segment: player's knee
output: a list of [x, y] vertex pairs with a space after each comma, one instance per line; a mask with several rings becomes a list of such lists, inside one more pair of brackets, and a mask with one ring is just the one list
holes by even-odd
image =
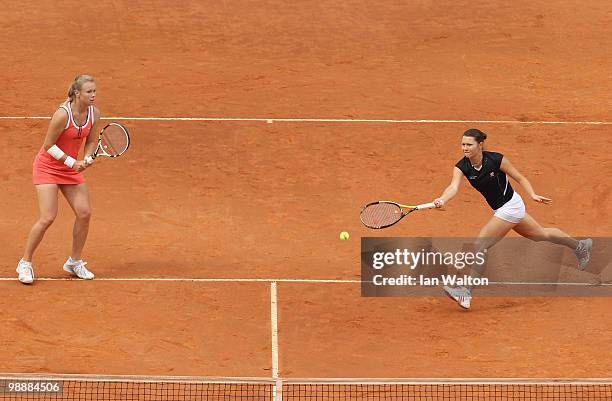
[[547, 229], [543, 228], [543, 229], [537, 231], [528, 236], [528, 238], [534, 241], [538, 242], [545, 241], [549, 241], [550, 239], [550, 234]]
[[43, 215], [39, 218], [38, 223], [43, 229], [50, 227], [53, 223], [57, 215], [53, 214], [46, 214], [48, 215]]
[[484, 238], [477, 238], [474, 243], [474, 251], [477, 252], [482, 252], [488, 247], [487, 240]]
[[543, 235], [544, 241], [549, 241], [554, 238], [554, 234], [557, 230], [553, 228], [543, 228], [542, 231], [543, 231]]
[[84, 221], [89, 221], [91, 217], [91, 209], [87, 208], [85, 209], [80, 209], [76, 211], [76, 215], [77, 219]]

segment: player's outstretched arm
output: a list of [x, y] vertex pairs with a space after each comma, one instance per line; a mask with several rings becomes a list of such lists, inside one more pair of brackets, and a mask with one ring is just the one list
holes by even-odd
[[453, 198], [458, 193], [461, 181], [463, 174], [459, 168], [454, 167], [451, 182], [447, 188], [443, 192], [440, 197], [435, 199], [433, 203], [439, 208], [441, 207]]

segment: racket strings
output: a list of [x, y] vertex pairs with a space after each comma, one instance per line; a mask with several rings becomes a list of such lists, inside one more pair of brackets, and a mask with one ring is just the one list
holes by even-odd
[[122, 154], [127, 148], [129, 144], [129, 138], [125, 131], [121, 127], [117, 125], [112, 125], [105, 130], [102, 136], [101, 144], [105, 152], [110, 155], [114, 156]]
[[395, 204], [387, 203], [379, 203], [377, 204], [369, 205], [361, 212], [361, 219], [364, 225], [369, 227], [378, 228], [390, 225], [398, 221], [402, 216], [401, 208]]

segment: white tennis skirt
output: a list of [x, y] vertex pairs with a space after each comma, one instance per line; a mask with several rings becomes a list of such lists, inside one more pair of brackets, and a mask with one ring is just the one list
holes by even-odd
[[501, 207], [495, 210], [494, 216], [509, 222], [517, 224], [525, 217], [526, 210], [525, 209], [525, 205], [521, 196], [515, 191], [512, 198], [506, 203]]

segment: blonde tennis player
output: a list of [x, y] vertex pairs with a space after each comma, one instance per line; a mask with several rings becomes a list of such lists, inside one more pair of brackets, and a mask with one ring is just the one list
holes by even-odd
[[[481, 193], [494, 212], [493, 216], [479, 232], [475, 245], [475, 251], [480, 252], [491, 247], [512, 230], [525, 237], [535, 241], [546, 241], [565, 246], [573, 250], [578, 260], [578, 268], [584, 271], [589, 261], [592, 244], [592, 239], [577, 240], [557, 228], [543, 227], [531, 216], [526, 212], [523, 200], [510, 184], [508, 176], [520, 184], [532, 200], [539, 203], [550, 204], [552, 199], [537, 194], [528, 180], [500, 153], [485, 151], [483, 145], [487, 135], [478, 129], [470, 129], [464, 132], [461, 145], [464, 156], [454, 167], [451, 183], [433, 203], [439, 208], [446, 204], [458, 193], [462, 176], [465, 176], [472, 186]], [[469, 309], [471, 302], [471, 288], [462, 286], [452, 288], [445, 286], [444, 291], [464, 309]], [[483, 271], [475, 271], [481, 275]]]
[[[92, 130], [97, 131], [97, 126], [100, 119], [100, 111], [94, 107], [96, 88], [94, 78], [87, 75], [78, 75], [70, 85], [66, 102], [59, 107], [53, 115], [42, 147], [36, 156], [33, 165], [33, 181], [37, 192], [40, 216], [30, 231], [23, 256], [16, 269], [20, 283], [29, 284], [34, 281], [32, 258], [46, 231], [52, 224], [57, 214], [59, 191], [66, 198], [75, 215], [72, 249], [71, 254], [63, 266], [64, 270], [81, 279], [93, 279], [95, 275], [86, 268], [86, 263], [80, 258], [88, 234], [91, 211], [89, 192], [82, 173], [92, 162], [90, 156], [97, 146], [97, 135], [88, 135]], [[77, 160], [79, 151], [85, 139], [85, 160]]]

